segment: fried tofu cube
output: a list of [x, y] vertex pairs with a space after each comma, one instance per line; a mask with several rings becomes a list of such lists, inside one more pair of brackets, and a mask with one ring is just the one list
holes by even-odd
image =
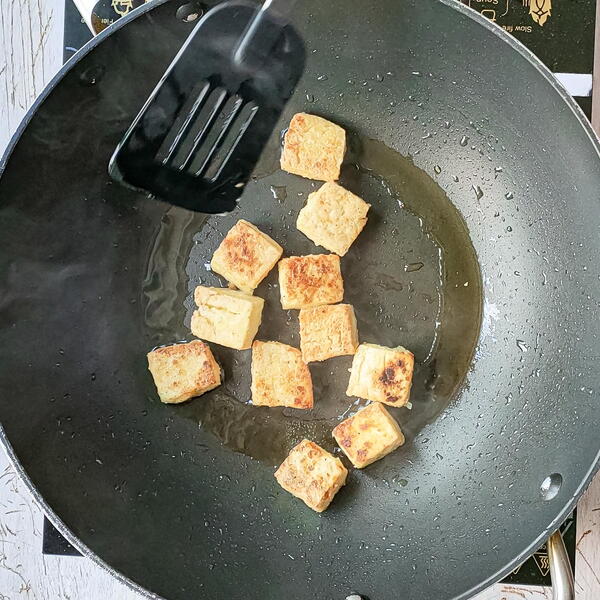
[[318, 255], [296, 256], [282, 259], [279, 263], [279, 281], [282, 309], [299, 309], [340, 302], [343, 298], [343, 283], [340, 266], [340, 257], [334, 254], [328, 255]]
[[414, 367], [414, 357], [412, 353], [403, 347], [391, 348], [366, 343], [359, 346], [353, 360], [348, 388], [346, 392], [348, 396], [354, 396], [398, 407], [404, 406], [408, 402]]
[[284, 489], [304, 502], [308, 506], [318, 512], [322, 512], [328, 507], [335, 495], [345, 483], [348, 472], [340, 460], [313, 442], [305, 439], [290, 451], [288, 456], [275, 473], [276, 480]]
[[370, 205], [357, 196], [336, 183], [327, 181], [319, 190], [309, 194], [306, 205], [301, 209], [297, 219], [297, 229], [317, 245], [322, 247], [341, 256], [345, 255], [366, 224], [367, 220], [367, 215]]
[[251, 382], [252, 404], [259, 406], [282, 406], [303, 409], [313, 409], [313, 392], [311, 375], [307, 365], [302, 359], [301, 352], [297, 349], [282, 343], [255, 341], [252, 347]]
[[299, 317], [300, 333], [301, 339], [300, 344], [303, 358], [305, 362], [321, 361], [338, 356], [355, 354], [358, 344], [358, 335], [356, 319], [353, 307], [347, 304], [336, 304], [309, 308], [300, 310]]
[[189, 343], [177, 344], [156, 349], [147, 354], [148, 366], [151, 373], [161, 401], [165, 403], [180, 403], [194, 397], [199, 396], [221, 385], [221, 371], [208, 345], [198, 340]]
[[353, 416], [345, 420], [335, 427], [332, 433], [336, 441], [355, 467], [362, 468], [382, 458], [404, 444], [405, 438], [398, 424], [381, 403], [373, 403], [359, 411]]
[[239, 350], [250, 348], [261, 322], [261, 318], [264, 302], [262, 298], [248, 295], [242, 292], [228, 289], [199, 286], [195, 290], [195, 299], [198, 309], [193, 313], [191, 321], [191, 330], [193, 334], [201, 339]]
[[339, 178], [341, 164], [343, 160], [346, 146], [345, 133], [343, 128], [325, 119], [314, 115], [303, 113], [298, 113], [293, 116], [284, 139], [284, 146], [281, 158], [281, 168], [286, 171], [306, 178], [325, 181], [333, 181]]
[[229, 282], [248, 294], [252, 294], [254, 290], [267, 275], [281, 257], [283, 250], [280, 245], [252, 224], [244, 220], [239, 220], [229, 231], [213, 255], [211, 262], [211, 270], [221, 275]]

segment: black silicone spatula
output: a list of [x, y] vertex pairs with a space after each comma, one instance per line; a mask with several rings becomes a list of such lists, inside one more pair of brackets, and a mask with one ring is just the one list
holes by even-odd
[[194, 29], [126, 133], [110, 161], [109, 172], [114, 179], [130, 187], [148, 192], [170, 203], [200, 212], [217, 213], [231, 211], [235, 206], [286, 103], [292, 94], [304, 68], [304, 45], [286, 17], [295, 0], [268, 0], [262, 7], [237, 0], [223, 3], [209, 11]]

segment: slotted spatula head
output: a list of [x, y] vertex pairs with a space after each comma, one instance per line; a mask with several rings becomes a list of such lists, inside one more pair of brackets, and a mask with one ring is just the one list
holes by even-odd
[[201, 19], [129, 128], [110, 161], [109, 172], [113, 178], [127, 186], [148, 192], [170, 203], [204, 213], [221, 213], [233, 210], [285, 105], [292, 94], [304, 68], [304, 45], [292, 26], [246, 2], [231, 1], [215, 7]]

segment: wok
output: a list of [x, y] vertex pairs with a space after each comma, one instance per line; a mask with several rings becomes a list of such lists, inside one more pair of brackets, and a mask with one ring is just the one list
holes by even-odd
[[[311, 414], [249, 406], [249, 355], [212, 346], [227, 376], [222, 388], [179, 407], [160, 405], [146, 368], [145, 354], [151, 347], [191, 337], [188, 328], [194, 286], [219, 282], [205, 267], [225, 231], [239, 218], [247, 218], [273, 236], [290, 255], [316, 251], [294, 228], [295, 216], [315, 184], [278, 171], [279, 137], [274, 133], [234, 214], [207, 218], [122, 188], [108, 179], [107, 164], [114, 147], [193, 26], [176, 18], [177, 2], [148, 6], [109, 28], [68, 62], [29, 112], [2, 163], [0, 185], [0, 416], [3, 442], [30, 487], [61, 531], [82, 551], [133, 585], [167, 598], [341, 598], [354, 591], [372, 599], [465, 599], [510, 571], [541, 544], [573, 508], [596, 469], [600, 444], [597, 433], [598, 296], [600, 165], [597, 140], [573, 101], [528, 51], [477, 14], [450, 0], [380, 0], [364, 5], [306, 0], [296, 6], [294, 21], [308, 48], [306, 70], [279, 124], [282, 131], [293, 113], [302, 110], [326, 116], [348, 128], [350, 147], [341, 182], [373, 205], [367, 227], [343, 262], [347, 301], [356, 307], [362, 341], [411, 347], [417, 360], [411, 407], [394, 413], [408, 437], [405, 447], [361, 472], [353, 471], [329, 510], [318, 516], [277, 486], [273, 468], [299, 438], [308, 437], [333, 450], [329, 432], [340, 417], [358, 405], [344, 394], [348, 357], [312, 366], [317, 403]], [[298, 344], [296, 314], [280, 311], [274, 273], [256, 291], [268, 300], [259, 338]]]

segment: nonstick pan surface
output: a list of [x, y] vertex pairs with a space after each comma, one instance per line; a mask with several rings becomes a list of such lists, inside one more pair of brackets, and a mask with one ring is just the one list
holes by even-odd
[[[350, 361], [343, 357], [312, 367], [317, 404], [312, 414], [249, 406], [249, 355], [213, 346], [227, 376], [222, 388], [176, 408], [158, 403], [145, 362], [145, 352], [157, 345], [188, 339], [193, 287], [220, 282], [205, 266], [224, 233], [240, 217], [256, 223], [284, 246], [288, 255], [319, 251], [294, 229], [296, 215], [315, 184], [277, 170], [280, 138], [275, 132], [235, 213], [208, 219], [126, 190], [110, 181], [105, 168], [117, 143], [192, 27], [176, 18], [177, 3], [166, 3], [125, 19], [97, 39], [66, 66], [28, 116], [4, 162], [0, 188], [0, 416], [5, 444], [54, 520], [79, 547], [135, 583], [166, 598], [340, 598], [355, 591], [375, 600], [465, 598], [516, 566], [566, 517], [595, 470], [599, 447], [597, 432], [599, 252], [598, 191], [600, 187], [598, 144], [572, 101], [529, 53], [488, 22], [454, 2], [434, 0], [377, 1], [368, 7], [308, 1], [297, 4], [295, 22], [307, 46], [307, 68], [278, 130], [299, 110], [321, 114], [347, 127], [351, 144], [341, 182], [373, 204], [368, 226], [343, 262], [347, 301], [356, 306], [361, 340], [412, 348], [417, 360], [411, 408], [394, 413], [408, 436], [405, 447], [363, 471], [353, 473], [329, 510], [319, 516], [277, 487], [272, 471], [293, 444], [305, 435], [333, 450], [329, 432], [340, 417], [361, 405], [343, 394]], [[259, 337], [298, 344], [296, 313], [280, 311], [276, 277], [272, 274], [256, 292], [268, 301]], [[545, 478], [551, 477], [550, 493], [539, 491]]]

